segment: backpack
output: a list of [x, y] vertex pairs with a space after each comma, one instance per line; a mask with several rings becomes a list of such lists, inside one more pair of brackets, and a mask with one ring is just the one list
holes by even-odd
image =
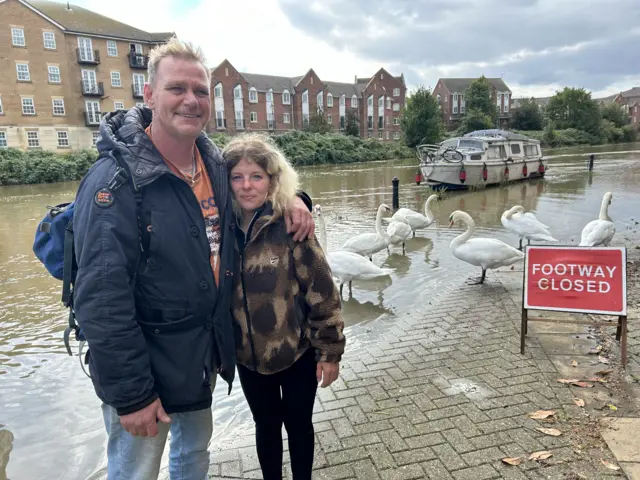
[[[90, 377], [85, 367], [89, 362], [89, 353], [88, 349], [83, 364], [82, 355], [86, 343], [86, 339], [81, 329], [77, 323], [73, 306], [73, 289], [76, 281], [77, 267], [74, 244], [73, 220], [75, 201], [54, 206], [47, 206], [48, 212], [37, 226], [32, 250], [51, 276], [62, 281], [62, 289], [61, 300], [64, 306], [69, 310], [67, 327], [64, 332], [63, 339], [68, 354], [72, 356], [70, 341], [71, 332], [75, 333], [75, 340], [79, 342], [79, 355], [82, 368], [86, 375]], [[108, 152], [108, 156], [116, 161], [117, 167], [114, 175], [108, 185], [109, 190], [113, 192], [129, 181], [131, 175], [128, 167], [119, 154]], [[141, 228], [141, 214], [142, 194], [134, 182], [131, 182], [136, 203], [139, 235], [142, 253], [146, 251], [145, 245], [148, 246], [148, 236], [145, 236], [146, 229]]]

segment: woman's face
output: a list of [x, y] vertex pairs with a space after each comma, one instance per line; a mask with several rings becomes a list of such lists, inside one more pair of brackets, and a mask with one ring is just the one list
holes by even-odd
[[262, 206], [265, 202], [269, 193], [271, 181], [267, 172], [256, 163], [250, 162], [244, 158], [230, 171], [231, 187], [234, 196], [236, 200], [243, 212], [253, 212]]

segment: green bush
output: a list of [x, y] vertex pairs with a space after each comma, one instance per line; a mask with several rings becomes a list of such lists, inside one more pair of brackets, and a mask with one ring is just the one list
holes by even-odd
[[85, 150], [62, 154], [40, 150], [35, 150], [26, 152], [13, 148], [0, 149], [0, 185], [32, 184], [79, 180], [85, 175], [97, 158], [97, 150]]

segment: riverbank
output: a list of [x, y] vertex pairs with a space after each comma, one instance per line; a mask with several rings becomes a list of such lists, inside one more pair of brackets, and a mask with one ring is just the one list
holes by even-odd
[[599, 146], [604, 145], [613, 145], [623, 143], [631, 143], [636, 141], [638, 137], [638, 131], [630, 125], [620, 128], [610, 125], [603, 129], [600, 135], [594, 135], [584, 131], [572, 128], [561, 130], [537, 130], [533, 131], [513, 130], [513, 131], [541, 141], [541, 147], [554, 148], [587, 145]]
[[[315, 134], [295, 131], [273, 137], [276, 143], [283, 151], [286, 157], [296, 166], [308, 165], [341, 164], [381, 160], [408, 158], [413, 157], [415, 152], [399, 142], [385, 142], [374, 139], [365, 139], [337, 134]], [[16, 148], [0, 149], [0, 186], [9, 185], [52, 183], [77, 180], [82, 178], [97, 159], [96, 149], [60, 153], [36, 150], [26, 152]], [[215, 144], [222, 148], [227, 144], [231, 137], [220, 134], [210, 136]]]

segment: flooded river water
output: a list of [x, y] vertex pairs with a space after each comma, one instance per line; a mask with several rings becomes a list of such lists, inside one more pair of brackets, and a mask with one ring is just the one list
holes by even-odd
[[[67, 356], [62, 339], [66, 318], [60, 303], [60, 282], [49, 277], [31, 251], [35, 228], [47, 206], [73, 199], [77, 182], [60, 184], [11, 187], [0, 187], [0, 475], [2, 479], [3, 457], [10, 456], [6, 473], [11, 480], [59, 479], [78, 480], [103, 478], [105, 463], [105, 439], [99, 405], [89, 380], [82, 372], [77, 358]], [[578, 244], [583, 225], [598, 216], [601, 200], [606, 190], [614, 193], [609, 212], [618, 229], [613, 244], [634, 247], [640, 218], [640, 144], [544, 152], [552, 158], [545, 179], [469, 192], [449, 193], [433, 207], [438, 223], [408, 241], [405, 256], [399, 247], [376, 254], [373, 259], [376, 264], [395, 269], [390, 280], [363, 283], [354, 282], [353, 297], [343, 299], [344, 317], [347, 325], [370, 321], [384, 315], [392, 318], [428, 302], [438, 286], [457, 275], [463, 279], [481, 272], [453, 258], [448, 243], [462, 231], [462, 226], [448, 229], [448, 215], [459, 208], [471, 214], [477, 223], [477, 235], [494, 236], [517, 246], [517, 238], [503, 229], [500, 220], [501, 213], [515, 204], [521, 204], [547, 225], [561, 244]], [[300, 170], [304, 189], [322, 206], [327, 222], [327, 239], [330, 250], [337, 248], [348, 238], [360, 232], [373, 231], [376, 211], [381, 202], [391, 206], [391, 182], [394, 175], [400, 179], [400, 205], [424, 212], [424, 201], [431, 192], [424, 186], [414, 184], [417, 160], [377, 162], [353, 165], [311, 167]], [[251, 430], [250, 415], [238, 384], [229, 397], [222, 387], [215, 392], [213, 449]], [[592, 152], [597, 154], [593, 173], [587, 173], [587, 156]]]

